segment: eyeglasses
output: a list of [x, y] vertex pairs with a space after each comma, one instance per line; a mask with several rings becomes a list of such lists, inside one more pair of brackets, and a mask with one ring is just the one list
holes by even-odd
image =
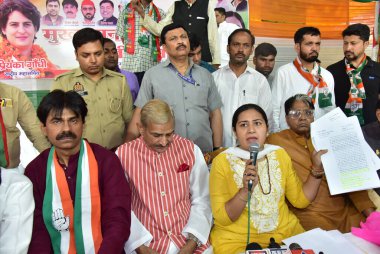
[[290, 110], [288, 114], [291, 118], [295, 119], [299, 119], [300, 118], [302, 114], [304, 114], [306, 118], [312, 118], [314, 115], [314, 110], [310, 109], [306, 110]]

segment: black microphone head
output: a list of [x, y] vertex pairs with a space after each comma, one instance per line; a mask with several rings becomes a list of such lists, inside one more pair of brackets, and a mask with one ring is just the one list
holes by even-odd
[[295, 243], [291, 243], [289, 246], [289, 249], [292, 250], [303, 250], [303, 249], [299, 244]]
[[270, 239], [270, 244], [269, 242], [268, 248], [281, 248], [281, 246], [277, 243], [276, 242], [274, 238], [272, 236]]
[[254, 152], [258, 153], [259, 151], [260, 145], [257, 143], [252, 143], [251, 145], [250, 143], [249, 150], [250, 152]]
[[249, 250], [262, 250], [262, 248], [258, 243], [252, 242], [253, 243], [249, 243], [246, 247], [246, 251]]

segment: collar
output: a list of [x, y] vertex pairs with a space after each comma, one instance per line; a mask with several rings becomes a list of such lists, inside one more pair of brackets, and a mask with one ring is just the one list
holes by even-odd
[[305, 137], [298, 134], [293, 131], [294, 130], [289, 129], [287, 130], [291, 138], [297, 142], [300, 145], [304, 147], [309, 149], [309, 151], [313, 151], [314, 149], [314, 147], [311, 140], [311, 137], [310, 137], [306, 139]]
[[[83, 75], [87, 77], [88, 78], [89, 78], [87, 74], [83, 72], [81, 68], [80, 67], [76, 69], [75, 68], [74, 75], [76, 77], [78, 77]], [[101, 78], [102, 78], [109, 74], [109, 70], [107, 70], [104, 66], [102, 69], [102, 74]]]
[[[253, 73], [256, 71], [255, 69], [251, 67], [247, 64], [247, 66], [244, 72], [243, 73], [243, 74], [246, 73], [252, 74]], [[222, 69], [228, 70], [232, 72], [233, 72], [228, 63], [227, 66], [226, 64], [223, 68], [222, 66]]]
[[[189, 57], [188, 61], [189, 59], [189, 66], [187, 70], [186, 71], [185, 75], [188, 75], [191, 69], [193, 68], [197, 68], [197, 65], [193, 63], [193, 62]], [[169, 58], [167, 58], [163, 63], [162, 61], [162, 65], [165, 67], [169, 67], [169, 65], [172, 65], [174, 68], [174, 66], [171, 62]]]
[[[231, 147], [221, 153], [226, 153], [231, 154], [237, 157], [247, 160], [250, 158], [250, 152], [242, 149], [239, 147]], [[273, 151], [275, 151], [279, 149], [281, 149], [281, 147], [274, 145], [268, 144], [264, 144], [264, 146], [263, 150], [259, 151], [257, 159], [261, 159], [262, 158], [266, 155]]]

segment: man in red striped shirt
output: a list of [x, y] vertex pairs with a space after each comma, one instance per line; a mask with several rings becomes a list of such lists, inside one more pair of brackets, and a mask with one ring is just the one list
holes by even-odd
[[135, 250], [140, 253], [212, 253], [212, 248], [208, 241], [212, 218], [209, 199], [209, 173], [200, 148], [191, 141], [174, 134], [174, 117], [169, 105], [160, 100], [155, 99], [148, 102], [141, 110], [141, 121], [137, 124], [141, 137], [119, 147], [117, 152], [128, 178], [132, 193], [132, 209], [136, 217], [132, 216], [131, 234], [125, 248], [126, 253], [130, 253]]

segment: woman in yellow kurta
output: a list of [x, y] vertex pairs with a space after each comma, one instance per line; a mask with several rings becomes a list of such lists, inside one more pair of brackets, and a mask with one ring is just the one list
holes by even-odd
[[[271, 237], [275, 238], [276, 242], [280, 242], [286, 238], [304, 231], [297, 218], [289, 211], [284, 198], [289, 200], [293, 206], [301, 208], [305, 207], [314, 199], [321, 181], [319, 177], [324, 173], [319, 156], [326, 151], [320, 151], [313, 164], [314, 172], [303, 185], [294, 171], [291, 160], [285, 150], [277, 146], [269, 145], [264, 145], [268, 130], [266, 113], [258, 106], [253, 104], [247, 104], [238, 108], [234, 114], [232, 124], [239, 146], [228, 149], [215, 158], [212, 165], [210, 176], [210, 195], [212, 210], [214, 218], [214, 226], [211, 232], [211, 241], [215, 253], [243, 253], [247, 245], [248, 227], [248, 183], [250, 179], [254, 182], [250, 197], [250, 216], [249, 225], [250, 233], [249, 242], [256, 242], [264, 248], [268, 246]], [[251, 166], [252, 162], [249, 158], [249, 146], [253, 143], [258, 143], [263, 149], [258, 153], [257, 167]]]

